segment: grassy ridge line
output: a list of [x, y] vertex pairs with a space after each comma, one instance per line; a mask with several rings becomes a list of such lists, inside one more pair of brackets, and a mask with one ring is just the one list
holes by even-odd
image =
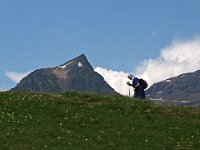
[[156, 105], [148, 101], [143, 101], [121, 96], [117, 96], [103, 97], [91, 94], [66, 93], [59, 95], [49, 95], [33, 93], [19, 92], [0, 92], [0, 149], [196, 149], [200, 148], [200, 118], [200, 108], [189, 108], [170, 106], [162, 106]]

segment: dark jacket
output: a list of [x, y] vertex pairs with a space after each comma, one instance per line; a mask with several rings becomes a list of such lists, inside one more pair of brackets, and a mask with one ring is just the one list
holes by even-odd
[[135, 76], [132, 80], [132, 85], [134, 88], [134, 97], [145, 99], [146, 98], [144, 88], [143, 86], [139, 84], [139, 79], [136, 77]]

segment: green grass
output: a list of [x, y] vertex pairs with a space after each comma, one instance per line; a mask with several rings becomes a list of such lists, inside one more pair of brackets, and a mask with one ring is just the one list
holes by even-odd
[[153, 150], [181, 150], [200, 149], [200, 108], [168, 106], [154, 104], [146, 100], [141, 100], [120, 96], [101, 97], [97, 95], [91, 94], [65, 93], [58, 95], [53, 95], [19, 92], [0, 92], [0, 150], [6, 150], [13, 149], [17, 150], [28, 149], [41, 149], [60, 150], [73, 149], [77, 150], [92, 149], [126, 150], [130, 149]]

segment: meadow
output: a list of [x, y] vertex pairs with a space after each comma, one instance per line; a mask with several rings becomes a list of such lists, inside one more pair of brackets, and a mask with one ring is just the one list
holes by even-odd
[[69, 92], [58, 94], [45, 94], [25, 92], [0, 92], [0, 150], [7, 150], [13, 149], [17, 150], [42, 149], [59, 150], [76, 149], [85, 150], [92, 149], [125, 150], [133, 149], [140, 150], [181, 150], [200, 149], [200, 108], [190, 107], [184, 107], [169, 105], [163, 105], [155, 104], [147, 100], [142, 100], [118, 95], [108, 96], [101, 96], [93, 94], [84, 94]]

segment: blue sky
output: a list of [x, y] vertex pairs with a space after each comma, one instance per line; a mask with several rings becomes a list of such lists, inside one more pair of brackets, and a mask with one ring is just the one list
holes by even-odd
[[145, 60], [157, 59], [160, 55], [161, 51], [172, 44], [175, 40], [188, 41], [200, 35], [200, 22], [199, 18], [200, 10], [200, 0], [150, 0], [152, 1], [144, 0], [0, 0], [0, 89], [10, 89], [17, 84], [9, 78], [7, 72], [23, 73], [40, 68], [51, 67], [61, 64], [83, 53], [85, 54], [94, 68], [100, 67], [120, 72], [134, 72], [141, 63]]

